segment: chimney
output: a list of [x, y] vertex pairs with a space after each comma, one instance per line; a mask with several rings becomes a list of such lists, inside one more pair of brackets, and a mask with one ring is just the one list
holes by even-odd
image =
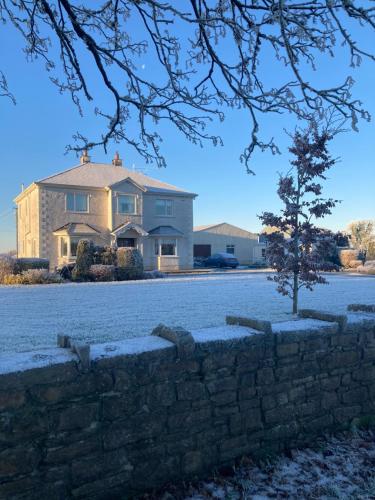
[[122, 161], [119, 156], [119, 154], [120, 153], [116, 152], [114, 157], [112, 161], [112, 165], [117, 166], [122, 166]]
[[87, 149], [84, 149], [80, 158], [80, 163], [82, 164], [90, 162], [91, 159], [88, 153]]

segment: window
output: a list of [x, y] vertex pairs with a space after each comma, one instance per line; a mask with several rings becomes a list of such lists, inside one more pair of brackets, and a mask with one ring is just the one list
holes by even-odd
[[165, 199], [158, 199], [157, 201], [156, 199], [155, 209], [156, 215], [161, 216], [172, 216], [173, 214], [173, 200]]
[[75, 257], [77, 254], [77, 250], [79, 239], [71, 239], [70, 244], [70, 253], [72, 257]]
[[63, 257], [67, 257], [68, 247], [68, 243], [67, 238], [61, 238], [60, 243], [60, 256]]
[[[163, 239], [161, 240], [155, 240], [155, 255], [168, 256], [176, 256], [177, 254], [177, 249], [176, 240], [174, 239]], [[159, 252], [160, 249], [160, 254]]]
[[117, 200], [117, 212], [120, 214], [135, 214], [136, 212], [136, 202], [135, 195], [118, 195]]
[[261, 251], [262, 257], [263, 258], [267, 257], [266, 256], [266, 249], [264, 248], [263, 247]]
[[68, 257], [68, 248], [70, 248], [70, 257], [76, 257], [79, 238], [73, 238], [61, 237], [60, 242], [60, 256], [63, 257]]
[[235, 250], [235, 245], [227, 245], [226, 248], [226, 252], [230, 254], [233, 254], [234, 256]]
[[76, 212], [88, 212], [88, 195], [86, 194], [72, 193], [67, 193], [66, 196], [66, 209], [67, 211]]

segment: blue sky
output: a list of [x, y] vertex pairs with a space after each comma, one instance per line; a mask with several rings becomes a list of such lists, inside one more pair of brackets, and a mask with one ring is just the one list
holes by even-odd
[[[117, 149], [126, 166], [142, 169], [146, 174], [185, 188], [199, 194], [194, 206], [194, 224], [199, 225], [225, 221], [252, 231], [258, 231], [262, 228], [256, 214], [280, 208], [275, 190], [278, 174], [288, 168], [288, 138], [282, 129], [293, 129], [294, 123], [289, 115], [264, 117], [261, 122], [265, 138], [275, 137], [283, 153], [280, 157], [258, 152], [251, 162], [257, 176], [249, 175], [238, 159], [247, 142], [250, 128], [245, 112], [231, 111], [222, 124], [215, 124], [210, 131], [223, 137], [224, 147], [214, 147], [208, 144], [203, 149], [190, 144], [171, 127], [165, 126], [160, 130], [163, 136], [162, 149], [167, 161], [167, 168], [161, 170], [154, 166], [146, 166], [133, 150], [123, 144], [111, 145], [107, 157], [102, 149], [96, 149], [91, 154], [93, 161], [102, 162], [110, 161]], [[17, 105], [13, 106], [7, 99], [1, 98], [0, 170], [1, 174], [0, 195], [0, 251], [15, 248], [15, 225], [12, 199], [20, 192], [22, 182], [26, 186], [34, 181], [77, 164], [77, 158], [73, 153], [65, 154], [65, 148], [77, 130], [94, 135], [101, 132], [101, 123], [91, 115], [81, 118], [68, 95], [60, 95], [50, 81], [41, 61], [26, 63], [19, 36], [12, 30], [2, 27], [0, 34], [0, 67], [7, 76], [9, 85], [17, 100]], [[375, 218], [374, 123], [359, 122], [360, 133], [350, 132], [337, 137], [332, 144], [331, 153], [342, 160], [331, 170], [323, 194], [343, 200], [331, 216], [323, 221], [322, 225], [337, 230], [345, 227], [350, 220]], [[316, 78], [321, 83], [340, 83], [344, 75], [351, 73], [356, 81], [355, 95], [365, 103], [368, 110], [375, 116], [375, 75], [374, 66], [365, 61], [359, 69], [349, 68], [343, 51], [336, 60], [321, 60]], [[93, 76], [90, 83], [100, 102], [100, 88]], [[266, 77], [272, 80], [275, 67], [271, 64], [265, 67]], [[146, 60], [145, 73], [150, 70]]]

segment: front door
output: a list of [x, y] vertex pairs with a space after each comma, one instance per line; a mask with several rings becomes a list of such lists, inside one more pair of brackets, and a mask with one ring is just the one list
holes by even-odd
[[136, 247], [136, 238], [117, 238], [117, 246], [120, 247]]

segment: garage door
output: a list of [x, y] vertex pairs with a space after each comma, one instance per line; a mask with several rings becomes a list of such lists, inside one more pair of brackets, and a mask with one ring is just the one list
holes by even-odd
[[194, 247], [194, 257], [210, 257], [211, 255], [211, 245], [197, 244], [195, 244]]

